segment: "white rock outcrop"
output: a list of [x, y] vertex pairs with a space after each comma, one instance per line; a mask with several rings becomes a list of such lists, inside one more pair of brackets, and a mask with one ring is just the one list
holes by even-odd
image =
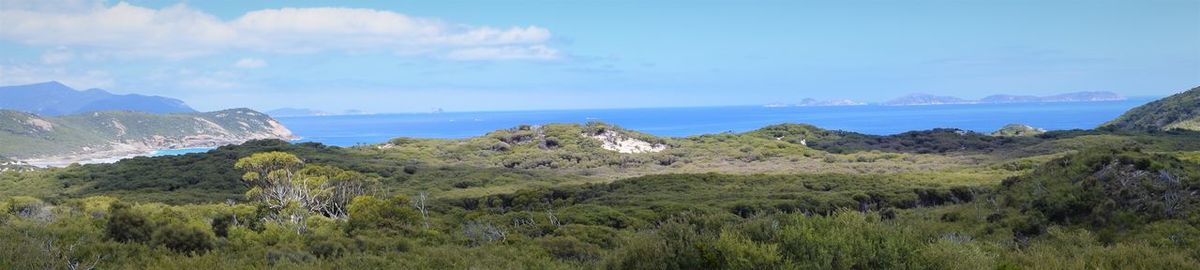
[[604, 149], [621, 153], [636, 153], [659, 152], [667, 149], [666, 145], [657, 143], [653, 143], [630, 137], [613, 130], [607, 130], [599, 134], [593, 135], [583, 134], [583, 136], [598, 140], [603, 143], [601, 147]]

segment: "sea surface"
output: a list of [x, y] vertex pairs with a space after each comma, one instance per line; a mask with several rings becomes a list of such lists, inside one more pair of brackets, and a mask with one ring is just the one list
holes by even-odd
[[179, 155], [191, 153], [201, 153], [215, 148], [205, 148], [191, 148], [169, 149], [164, 149], [156, 150], [146, 155], [149, 156], [154, 157], [157, 156], [162, 156]]
[[1150, 102], [1156, 98], [1145, 97], [1121, 101], [1060, 103], [976, 104], [908, 106], [880, 106], [876, 105], [821, 107], [772, 107], [756, 106], [620, 109], [484, 112], [460, 112], [292, 117], [277, 118], [304, 141], [340, 146], [380, 143], [396, 137], [441, 138], [464, 138], [482, 135], [491, 131], [527, 124], [607, 122], [626, 128], [661, 136], [677, 137], [722, 132], [744, 132], [779, 123], [805, 123], [828, 129], [836, 129], [870, 134], [883, 135], [936, 128], [957, 128], [988, 133], [1010, 123], [1020, 123], [1050, 130], [1079, 129], [1093, 128], [1120, 115], [1131, 108]]

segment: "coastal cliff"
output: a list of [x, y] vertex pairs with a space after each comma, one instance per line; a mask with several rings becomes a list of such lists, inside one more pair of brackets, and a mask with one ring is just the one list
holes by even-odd
[[0, 110], [0, 156], [38, 166], [61, 166], [73, 163], [85, 163], [110, 161], [163, 149], [214, 147], [259, 139], [279, 139], [288, 140], [296, 138], [289, 129], [268, 115], [248, 109], [230, 109], [216, 112], [159, 114], [125, 111], [112, 111], [94, 112], [56, 117], [44, 117], [33, 114], [9, 110]]

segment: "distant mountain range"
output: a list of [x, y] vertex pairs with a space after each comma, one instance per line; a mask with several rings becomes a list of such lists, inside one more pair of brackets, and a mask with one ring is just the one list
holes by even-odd
[[991, 95], [978, 100], [971, 100], [950, 96], [939, 96], [927, 94], [912, 94], [881, 103], [881, 105], [896, 106], [922, 105], [965, 104], [992, 104], [1015, 103], [1050, 102], [1081, 102], [1114, 101], [1125, 100], [1126, 98], [1118, 94], [1110, 92], [1075, 92], [1049, 96], [1015, 95]]
[[57, 82], [52, 81], [34, 84], [0, 87], [0, 109], [7, 109], [21, 111], [36, 114], [42, 116], [57, 116], [90, 112], [115, 110], [154, 113], [186, 113], [197, 112], [181, 100], [157, 96], [149, 96], [134, 94], [121, 95], [113, 94], [101, 89], [91, 89], [80, 91]]

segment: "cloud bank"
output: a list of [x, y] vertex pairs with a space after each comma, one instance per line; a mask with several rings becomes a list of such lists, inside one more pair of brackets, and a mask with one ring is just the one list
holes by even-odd
[[241, 58], [232, 65], [238, 68], [250, 69], [259, 68], [267, 66], [267, 64], [264, 60], [260, 59], [252, 58]]
[[78, 1], [58, 6], [42, 5], [36, 1], [0, 0], [0, 39], [38, 46], [89, 48], [106, 55], [175, 58], [187, 58], [234, 50], [274, 53], [312, 53], [334, 51], [357, 53], [364, 52], [383, 52], [401, 55], [427, 56], [457, 60], [543, 60], [561, 58], [559, 51], [546, 45], [552, 34], [545, 28], [534, 26], [493, 27], [455, 24], [432, 18], [415, 17], [389, 11], [355, 8], [288, 8], [255, 10], [228, 21], [181, 4], [159, 9], [142, 7], [123, 2], [108, 6], [96, 2]]

